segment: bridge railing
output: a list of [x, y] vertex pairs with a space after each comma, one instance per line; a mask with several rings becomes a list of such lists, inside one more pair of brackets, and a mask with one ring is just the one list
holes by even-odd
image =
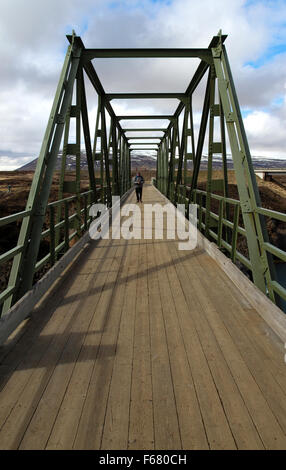
[[[235, 263], [239, 262], [244, 267], [243, 271], [252, 279], [252, 272], [253, 268], [249, 259], [246, 235], [241, 214], [241, 204], [239, 200], [198, 189], [194, 189], [193, 192], [192, 202], [198, 205], [198, 230], [211, 240]], [[271, 290], [275, 292], [280, 299], [286, 300], [286, 290], [276, 278], [265, 279], [267, 293]], [[263, 248], [274, 256], [278, 262], [286, 262], [286, 252], [269, 241], [270, 242], [263, 242]], [[286, 214], [260, 207], [255, 210], [260, 215], [273, 220], [279, 221], [286, 224]], [[189, 187], [182, 185], [178, 185], [177, 196], [177, 204], [189, 204]], [[171, 202], [175, 203], [175, 184], [171, 182], [170, 193], [170, 198]], [[239, 247], [243, 247], [243, 253], [239, 251]], [[157, 186], [157, 181], [154, 179], [154, 185]], [[208, 197], [211, 203], [206, 202]], [[244, 237], [244, 242], [241, 241]]]
[[[248, 255], [246, 234], [241, 215], [241, 202], [238, 200], [197, 189], [193, 191], [193, 202], [197, 204], [198, 208], [198, 229], [217, 244], [218, 248], [224, 251], [231, 259], [235, 264], [238, 260], [246, 269], [252, 273], [252, 266]], [[284, 300], [286, 300], [286, 289], [275, 279], [271, 278], [269, 281], [265, 280], [267, 291], [274, 290], [275, 293]], [[279, 261], [286, 262], [286, 252], [282, 250], [270, 242], [263, 242], [263, 248], [268, 252], [275, 256]], [[286, 214], [260, 207], [255, 210], [260, 215], [286, 223]], [[244, 245], [246, 249], [244, 254], [239, 251], [238, 246], [238, 237], [244, 237], [245, 241]], [[213, 200], [217, 201], [217, 212], [206, 205], [208, 195], [212, 201]], [[179, 191], [182, 199], [184, 196], [187, 203], [186, 191], [181, 187]]]
[[[26, 210], [1, 218], [0, 219], [0, 229], [12, 223], [22, 221], [23, 219], [31, 214], [31, 210]], [[0, 255], [0, 266], [6, 263], [12, 259], [18, 254], [23, 252], [24, 246], [22, 245], [18, 245], [13, 248], [5, 252]], [[8, 285], [0, 294], [0, 307], [6, 299], [10, 296], [14, 294], [15, 290], [15, 286]]]
[[[92, 221], [95, 217], [89, 216], [89, 209], [95, 202], [99, 202], [101, 198], [94, 199], [93, 191], [89, 190], [73, 196], [64, 198], [51, 202], [47, 205], [46, 218], [46, 226], [41, 234], [41, 240], [47, 243], [48, 249], [44, 256], [41, 256], [35, 265], [34, 274], [38, 273], [42, 270], [38, 278], [39, 279], [63, 254], [67, 252], [73, 239], [79, 239], [88, 229]], [[26, 217], [30, 216], [31, 210], [26, 210], [1, 218], [0, 219], [0, 229], [15, 222], [20, 222]], [[0, 255], [0, 266], [14, 259], [14, 257], [23, 252], [25, 245], [18, 245]], [[4, 288], [0, 294], [0, 308], [6, 300], [13, 295], [16, 289], [16, 285], [10, 284]], [[100, 194], [102, 189], [106, 192], [104, 187], [97, 192]], [[74, 204], [74, 211], [71, 209]]]
[[[58, 256], [64, 254], [69, 249], [71, 241], [76, 237], [80, 238], [88, 228], [92, 218], [89, 214], [89, 210], [92, 204], [91, 202], [93, 194], [92, 190], [81, 193], [79, 196], [73, 196], [65, 198], [49, 203], [47, 207], [47, 211], [49, 219], [49, 228], [45, 230], [41, 233], [41, 240], [48, 239], [49, 243], [49, 253], [47, 254], [36, 263], [35, 272], [37, 272], [47, 264], [54, 265]], [[73, 214], [69, 215], [70, 211], [70, 207], [72, 203], [77, 204], [79, 201], [83, 207], [77, 208]], [[56, 224], [56, 209], [60, 210], [64, 214], [60, 214], [60, 219]], [[60, 238], [59, 233], [62, 229], [63, 234]], [[71, 234], [70, 229], [74, 229]], [[62, 206], [64, 210], [62, 211]]]
[[[286, 214], [260, 207], [256, 209], [258, 213], [266, 217], [286, 223]], [[269, 242], [264, 242], [263, 245], [265, 250], [275, 256], [280, 260], [285, 263], [286, 261], [286, 252]], [[286, 289], [276, 280], [271, 280], [271, 284], [272, 288], [276, 293], [280, 297], [286, 300]]]

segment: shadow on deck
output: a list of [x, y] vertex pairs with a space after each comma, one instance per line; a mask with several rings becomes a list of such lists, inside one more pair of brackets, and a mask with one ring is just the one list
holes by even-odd
[[[214, 260], [201, 248], [188, 252], [178, 250], [176, 240], [120, 240], [93, 241], [60, 282], [43, 300], [0, 350], [0, 448], [5, 449], [277, 449], [286, 449], [286, 374], [283, 342]], [[144, 203], [164, 203], [164, 198], [151, 186], [144, 188]], [[134, 203], [134, 194], [128, 200]]]

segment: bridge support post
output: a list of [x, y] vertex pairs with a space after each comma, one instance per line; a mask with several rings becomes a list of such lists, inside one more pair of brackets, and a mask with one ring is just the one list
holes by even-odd
[[212, 52], [215, 70], [218, 81], [219, 92], [223, 110], [225, 117], [237, 183], [248, 246], [250, 261], [251, 261], [254, 283], [265, 293], [268, 288], [270, 298], [275, 301], [275, 296], [271, 284], [271, 278], [275, 280], [275, 272], [272, 260], [272, 256], [268, 256], [264, 248], [264, 242], [268, 241], [268, 235], [264, 221], [257, 212], [257, 207], [261, 206], [261, 203], [246, 137], [242, 119], [225, 47], [220, 41], [216, 47], [212, 48]]
[[[52, 180], [68, 111], [71, 104], [73, 88], [79, 66], [82, 50], [72, 42], [68, 49], [58, 85], [40, 153], [27, 203], [26, 209], [31, 210], [31, 214], [23, 219], [17, 245], [24, 245], [23, 251], [14, 257], [8, 285], [13, 288], [13, 294], [6, 299], [3, 305], [2, 313], [5, 313], [11, 306], [13, 298], [17, 299], [23, 295], [32, 285], [34, 273], [41, 237], [41, 233]], [[28, 242], [33, 239], [33, 243]]]

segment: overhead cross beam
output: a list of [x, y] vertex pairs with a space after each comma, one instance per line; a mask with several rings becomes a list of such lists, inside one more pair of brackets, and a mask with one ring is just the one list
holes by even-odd
[[154, 142], [156, 141], [148, 142], [141, 142], [141, 141], [137, 143], [135, 142], [130, 142], [129, 140], [128, 144], [129, 146], [136, 145], [136, 146], [139, 145], [144, 145], [142, 146], [149, 145], [160, 145], [160, 142]]
[[185, 98], [187, 96], [183, 93], [109, 93], [111, 94], [106, 94], [106, 98], [109, 100], [120, 99], [177, 99], [181, 100]]
[[162, 140], [162, 138], [161, 137], [151, 136], [146, 137], [144, 136], [145, 137], [135, 136], [130, 136], [132, 137], [127, 137], [128, 142], [130, 140], [151, 140], [149, 139], [156, 140]]
[[84, 61], [88, 61], [92, 60], [96, 58], [200, 58], [203, 60], [211, 60], [211, 52], [209, 49], [201, 48], [187, 48], [183, 49], [171, 48], [155, 48], [147, 49], [143, 48], [129, 49], [130, 48], [116, 49], [107, 48], [105, 49], [85, 49], [83, 56]]
[[139, 131], [148, 132], [152, 131], [157, 132], [166, 132], [167, 129], [165, 128], [126, 128], [128, 129], [123, 128], [123, 132], [137, 132]]
[[117, 118], [119, 121], [124, 120], [171, 120], [173, 119], [173, 115], [129, 115], [124, 115], [122, 116], [117, 116]]

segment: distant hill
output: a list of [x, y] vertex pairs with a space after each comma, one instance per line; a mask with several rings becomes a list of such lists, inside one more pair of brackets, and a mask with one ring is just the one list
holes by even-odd
[[[141, 168], [143, 167], [147, 169], [156, 169], [156, 158], [148, 155], [142, 155], [133, 153], [132, 156], [131, 163], [132, 169]], [[17, 169], [19, 171], [34, 171], [37, 163], [37, 159], [35, 159], [30, 162]], [[66, 168], [71, 171], [76, 169], [76, 157], [68, 155], [67, 158], [67, 163]], [[81, 169], [88, 170], [87, 160], [85, 152], [81, 152]], [[56, 166], [56, 170], [60, 170], [61, 168], [62, 153], [60, 151], [58, 158]], [[95, 160], [95, 168], [100, 168], [100, 162]]]
[[[144, 168], [150, 170], [156, 168], [156, 157], [148, 155], [137, 154], [133, 153], [132, 155], [131, 164], [133, 170]], [[270, 158], [257, 156], [253, 156], [252, 161], [255, 168], [286, 168], [286, 159]], [[17, 169], [20, 171], [34, 171], [36, 167], [37, 159], [35, 159], [19, 168]], [[68, 155], [67, 158], [67, 170], [76, 170], [76, 157]], [[222, 168], [222, 160], [221, 156], [214, 155], [213, 158], [213, 167], [218, 169]], [[85, 152], [82, 152], [81, 157], [81, 169], [87, 170], [88, 168], [86, 156]], [[201, 169], [207, 169], [207, 156], [203, 155], [201, 162]], [[62, 153], [59, 153], [56, 166], [56, 170], [60, 170], [61, 166]], [[227, 158], [228, 169], [233, 169], [233, 162], [231, 156], [229, 154]], [[98, 160], [95, 163], [95, 168], [100, 168], [100, 164]], [[191, 161], [188, 161], [188, 167], [192, 166]]]

